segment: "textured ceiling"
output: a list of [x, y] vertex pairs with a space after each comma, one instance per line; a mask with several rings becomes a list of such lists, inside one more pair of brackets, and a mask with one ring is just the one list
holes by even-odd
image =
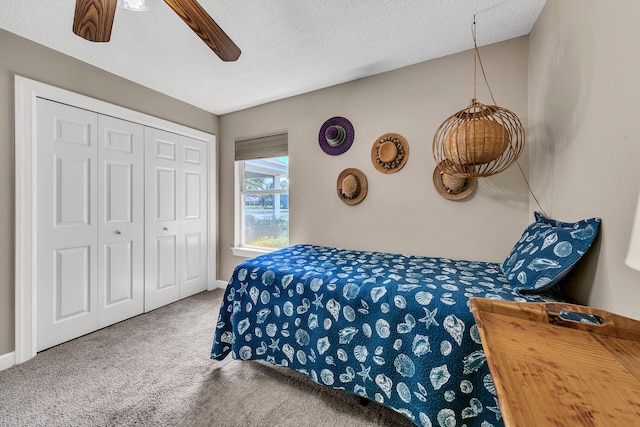
[[4, 29], [138, 83], [216, 114], [222, 114], [372, 75], [472, 48], [471, 26], [476, 12], [478, 45], [485, 45], [529, 34], [546, 0], [199, 0], [201, 4], [242, 50], [239, 60], [231, 63], [222, 62], [183, 22], [162, 0], [149, 0], [151, 12], [134, 12], [117, 8], [111, 41], [105, 44], [89, 43], [71, 32], [75, 0], [0, 0], [0, 28]]

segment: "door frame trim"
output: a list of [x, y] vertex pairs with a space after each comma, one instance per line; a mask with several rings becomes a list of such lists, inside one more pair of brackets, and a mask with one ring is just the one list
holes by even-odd
[[15, 290], [15, 364], [23, 363], [36, 355], [37, 314], [36, 303], [36, 215], [38, 204], [35, 189], [37, 171], [35, 167], [36, 127], [36, 98], [42, 98], [174, 133], [204, 141], [208, 148], [208, 168], [207, 184], [208, 205], [207, 290], [213, 290], [217, 287], [216, 278], [217, 180], [217, 157], [216, 136], [211, 134], [149, 115], [16, 75], [15, 82]]

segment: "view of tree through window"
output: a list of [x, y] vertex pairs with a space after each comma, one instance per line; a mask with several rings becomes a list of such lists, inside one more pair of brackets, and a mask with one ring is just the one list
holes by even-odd
[[241, 202], [243, 225], [243, 246], [267, 248], [283, 248], [289, 245], [289, 203], [288, 156], [269, 159], [245, 160], [241, 168], [242, 176]]

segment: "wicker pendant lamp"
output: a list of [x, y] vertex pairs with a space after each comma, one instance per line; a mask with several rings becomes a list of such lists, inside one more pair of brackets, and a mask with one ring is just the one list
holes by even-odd
[[[474, 14], [473, 30], [474, 50], [474, 96], [468, 107], [454, 114], [444, 121], [437, 130], [434, 137], [432, 151], [437, 165], [442, 173], [463, 178], [473, 178], [486, 177], [502, 172], [516, 162], [522, 152], [525, 141], [524, 129], [517, 115], [507, 109], [497, 106], [485, 75], [476, 41], [475, 20]], [[494, 105], [486, 105], [476, 101], [476, 70], [479, 63]]]

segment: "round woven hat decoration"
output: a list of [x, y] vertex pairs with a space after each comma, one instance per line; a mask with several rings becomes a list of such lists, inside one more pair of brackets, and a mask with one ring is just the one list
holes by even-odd
[[354, 140], [355, 136], [354, 128], [350, 121], [343, 117], [337, 116], [329, 119], [321, 126], [318, 137], [320, 148], [326, 153], [330, 155], [338, 155], [347, 151], [351, 146]]
[[398, 172], [407, 162], [409, 154], [409, 147], [405, 138], [396, 133], [386, 133], [378, 138], [372, 146], [371, 155], [372, 162], [375, 168], [382, 173], [389, 174]]
[[445, 160], [434, 169], [433, 176], [433, 181], [435, 189], [440, 195], [449, 200], [462, 200], [470, 196], [477, 186], [477, 178], [468, 178], [456, 175], [451, 175], [446, 172]]
[[340, 173], [337, 179], [337, 195], [345, 204], [352, 205], [358, 204], [366, 197], [368, 188], [367, 179], [363, 172], [355, 168], [347, 168]]

